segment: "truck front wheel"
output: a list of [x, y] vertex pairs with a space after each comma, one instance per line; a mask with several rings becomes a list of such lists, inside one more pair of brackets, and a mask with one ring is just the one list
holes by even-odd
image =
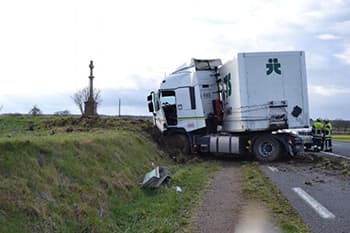
[[264, 162], [268, 162], [275, 161], [279, 157], [281, 150], [281, 146], [279, 142], [274, 138], [270, 136], [263, 136], [258, 138], [255, 142], [253, 146], [253, 150], [255, 155], [258, 160]]

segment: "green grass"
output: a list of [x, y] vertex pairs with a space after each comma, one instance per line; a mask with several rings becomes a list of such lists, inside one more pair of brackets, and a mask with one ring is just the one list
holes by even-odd
[[149, 121], [145, 120], [135, 120], [124, 118], [114, 118], [108, 117], [93, 119], [81, 118], [77, 116], [66, 116], [62, 117], [52, 116], [38, 116], [34, 117], [28, 116], [0, 116], [0, 138], [16, 138], [18, 137], [23, 138], [27, 136], [31, 137], [34, 136], [47, 136], [57, 134], [62, 134], [66, 135], [67, 132], [90, 132], [96, 130], [106, 130], [110, 129], [117, 130], [139, 131], [149, 126]]
[[[212, 171], [216, 169], [216, 163], [190, 162], [180, 166], [171, 161], [165, 153], [159, 150], [143, 130], [149, 126], [149, 122], [124, 119], [101, 119], [97, 121], [67, 117], [62, 118], [52, 117], [0, 117], [0, 232], [164, 232], [187, 231], [189, 214], [198, 194]], [[173, 178], [168, 188], [156, 190], [144, 190], [139, 187], [145, 173], [152, 169], [151, 162], [171, 168]], [[175, 193], [176, 184], [182, 187], [183, 193]], [[28, 130], [28, 124], [34, 125], [33, 130]]]
[[270, 210], [273, 217], [277, 224], [281, 229], [283, 233], [303, 233], [310, 232], [299, 216], [293, 208], [291, 207], [286, 199], [280, 192], [277, 188], [260, 170], [257, 163], [247, 164], [242, 167], [242, 173], [244, 182], [243, 189], [243, 193], [246, 198], [251, 201], [257, 202], [262, 204]]
[[344, 135], [338, 134], [340, 135], [334, 135], [332, 136], [333, 140], [343, 142], [350, 142], [350, 135]]
[[[136, 200], [129, 203], [122, 204], [113, 198], [112, 200], [115, 207], [113, 209], [119, 232], [152, 232], [169, 233], [178, 231], [185, 232], [189, 232], [189, 228], [191, 213], [191, 209], [196, 203], [199, 193], [203, 187], [203, 185], [208, 178], [208, 174], [216, 168], [212, 163], [202, 163], [198, 164], [190, 164], [173, 167], [174, 172], [175, 171], [171, 186], [164, 189], [145, 191], [138, 191]], [[176, 185], [180, 186], [184, 192], [178, 194], [175, 190]]]
[[44, 119], [44, 117], [37, 117], [17, 116], [1, 116], [0, 119], [0, 137], [13, 137], [21, 135], [32, 134], [33, 134], [31, 130], [29, 129], [36, 129], [36, 134], [38, 133], [39, 129], [42, 129], [42, 122]]

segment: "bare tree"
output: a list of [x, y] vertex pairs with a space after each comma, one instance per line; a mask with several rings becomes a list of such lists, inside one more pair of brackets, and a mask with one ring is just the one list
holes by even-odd
[[[88, 100], [90, 93], [89, 87], [84, 87], [83, 89], [79, 90], [73, 94], [72, 98], [74, 102], [78, 107], [82, 115], [83, 113], [84, 115], [84, 103]], [[99, 89], [94, 88], [93, 93], [94, 91], [94, 95], [93, 97], [98, 107], [102, 102], [101, 94], [101, 90]]]
[[31, 110], [30, 110], [28, 114], [32, 115], [33, 116], [42, 115], [42, 112], [35, 104]]

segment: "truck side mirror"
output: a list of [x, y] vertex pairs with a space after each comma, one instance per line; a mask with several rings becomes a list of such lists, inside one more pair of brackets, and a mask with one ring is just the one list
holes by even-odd
[[153, 94], [147, 96], [147, 101], [152, 101], [152, 95]]
[[154, 110], [153, 103], [151, 102], [149, 102], [148, 105], [149, 112], [152, 112], [153, 114]]

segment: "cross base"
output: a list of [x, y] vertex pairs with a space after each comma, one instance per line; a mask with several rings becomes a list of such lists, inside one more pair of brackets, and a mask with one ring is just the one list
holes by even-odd
[[97, 115], [97, 106], [96, 102], [92, 99], [89, 98], [84, 104], [85, 104], [85, 108], [84, 108], [85, 110], [84, 115], [87, 116], [93, 116]]

